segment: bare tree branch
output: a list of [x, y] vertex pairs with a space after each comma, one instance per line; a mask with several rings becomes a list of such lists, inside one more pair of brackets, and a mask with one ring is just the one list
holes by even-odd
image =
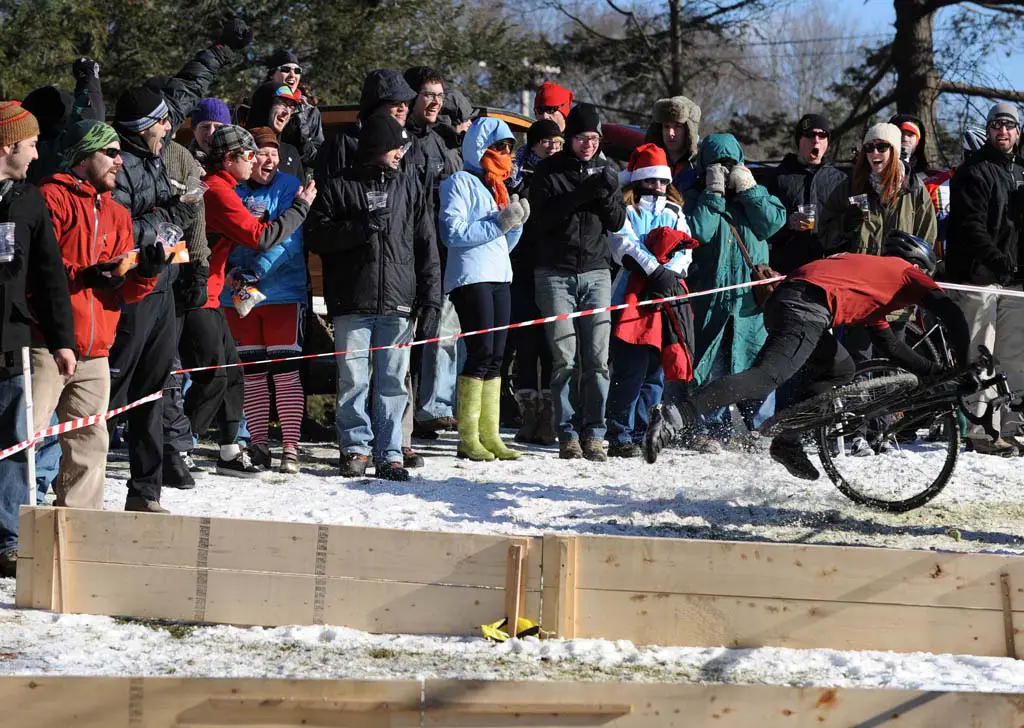
[[993, 88], [944, 80], [939, 82], [939, 91], [945, 93], [953, 93], [967, 96], [980, 97], [992, 99], [1001, 99], [1020, 102], [1024, 100], [1024, 91]]
[[832, 133], [836, 136], [841, 136], [859, 125], [882, 109], [896, 101], [897, 94], [895, 89], [881, 97], [869, 106], [862, 112], [858, 114], [854, 113], [841, 123]]
[[566, 10], [562, 3], [551, 3], [549, 6], [560, 12], [587, 32], [596, 37], [609, 42], [617, 42], [622, 39], [616, 39], [598, 32], [591, 27], [580, 18]]
[[[652, 60], [660, 57], [661, 53], [656, 50], [647, 34], [635, 16], [634, 12], [620, 9], [612, 0], [606, 0], [607, 5], [617, 12], [627, 17], [639, 34], [647, 50], [650, 54]], [[672, 84], [670, 77], [665, 71], [664, 67], [660, 62], [656, 64], [658, 72], [666, 88], [671, 88]]]
[[758, 0], [739, 0], [731, 5], [717, 6], [717, 9], [702, 16], [697, 16], [687, 20], [687, 24], [690, 28], [705, 24], [719, 16], [724, 15], [739, 9], [747, 5], [755, 4]]

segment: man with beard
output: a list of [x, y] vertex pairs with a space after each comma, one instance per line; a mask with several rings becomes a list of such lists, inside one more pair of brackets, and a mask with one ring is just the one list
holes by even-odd
[[291, 119], [301, 106], [301, 96], [294, 94], [288, 86], [273, 81], [269, 81], [260, 85], [253, 94], [251, 108], [248, 113], [246, 125], [248, 129], [271, 128], [277, 136], [279, 147], [279, 169], [284, 172], [293, 176], [302, 181], [304, 177], [303, 161], [297, 148], [282, 139]]
[[[117, 101], [114, 126], [121, 141], [123, 163], [113, 197], [131, 211], [136, 244], [141, 248], [157, 244], [157, 230], [164, 223], [172, 223], [185, 231], [193, 222], [197, 208], [174, 193], [161, 157], [165, 138], [204, 97], [219, 71], [235, 59], [237, 53], [252, 41], [252, 33], [243, 21], [235, 19], [224, 26], [218, 43], [200, 53], [157, 91], [148, 86], [129, 88]], [[164, 388], [171, 370], [176, 341], [176, 313], [171, 288], [177, 273], [173, 265], [163, 275], [150, 296], [124, 308], [110, 357], [112, 406], [119, 406]], [[162, 482], [164, 450], [162, 405], [145, 405], [128, 412], [131, 475], [125, 509], [167, 512], [158, 504]]]
[[[59, 371], [69, 377], [74, 375], [76, 366], [75, 343], [67, 281], [45, 204], [37, 188], [29, 184], [15, 184], [26, 179], [29, 166], [37, 157], [38, 121], [15, 101], [0, 101], [0, 223], [14, 223], [14, 254], [0, 265], [0, 447], [7, 447], [29, 438], [29, 428], [24, 415], [25, 386], [22, 353], [30, 344], [33, 335], [40, 336]], [[14, 577], [17, 560], [19, 506], [27, 503], [27, 461], [24, 451], [0, 461], [0, 577]]]
[[[141, 300], [153, 289], [166, 263], [162, 249], [151, 245], [140, 250], [138, 266], [129, 271], [124, 256], [134, 248], [130, 213], [111, 198], [122, 163], [119, 138], [113, 128], [94, 119], [74, 124], [61, 136], [65, 171], [45, 179], [40, 189], [49, 210], [68, 280], [76, 341], [79, 358], [73, 375], [66, 377], [45, 347], [31, 348], [35, 430], [45, 427], [55, 411], [62, 422], [107, 411], [110, 383], [108, 360], [122, 306]], [[101, 423], [59, 435], [62, 456], [59, 474], [54, 484], [58, 506], [102, 509], [108, 434], [105, 424]]]
[[846, 175], [824, 159], [829, 147], [830, 123], [823, 115], [805, 114], [794, 129], [797, 152], [787, 154], [776, 170], [775, 178], [767, 185], [770, 192], [780, 199], [786, 207], [788, 214], [787, 225], [769, 239], [771, 267], [785, 274], [808, 262], [822, 257], [822, 247], [816, 228], [817, 216], [799, 212], [799, 207], [813, 205], [819, 213], [836, 188], [846, 181]]

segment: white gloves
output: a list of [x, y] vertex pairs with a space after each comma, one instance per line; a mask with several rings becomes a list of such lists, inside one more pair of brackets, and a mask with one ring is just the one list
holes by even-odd
[[756, 182], [754, 177], [750, 170], [745, 166], [741, 164], [737, 164], [731, 170], [728, 181], [729, 187], [737, 193], [743, 192], [755, 186]]
[[519, 195], [513, 195], [508, 206], [504, 209], [498, 212], [497, 219], [497, 223], [503, 234], [508, 232], [514, 228], [522, 226], [528, 218], [530, 213], [530, 209], [528, 201], [524, 199], [520, 199]]
[[718, 163], [715, 163], [708, 166], [706, 171], [705, 188], [713, 192], [723, 196], [725, 192], [726, 182], [729, 173], [726, 167]]

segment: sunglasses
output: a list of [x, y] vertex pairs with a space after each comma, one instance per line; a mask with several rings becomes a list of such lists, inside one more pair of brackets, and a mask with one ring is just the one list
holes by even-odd
[[543, 114], [554, 114], [560, 110], [560, 106], [544, 106], [542, 107], [537, 107], [536, 112]]
[[294, 65], [283, 65], [276, 68], [275, 70], [282, 73], [293, 73], [297, 75], [302, 75], [303, 70], [300, 66]]
[[890, 144], [883, 142], [876, 143], [869, 143], [864, 145], [863, 148], [866, 153], [876, 152], [883, 153], [892, 149]]
[[998, 119], [988, 123], [988, 128], [993, 130], [1004, 129], [1013, 130], [1018, 127], [1018, 123], [1008, 119]]
[[111, 159], [116, 159], [122, 154], [121, 149], [112, 147], [99, 150], [102, 154]]
[[237, 153], [237, 159], [245, 161], [253, 161], [256, 156], [256, 152], [251, 150], [242, 150]]
[[809, 130], [802, 133], [801, 136], [805, 138], [820, 139], [829, 139], [829, 132]]
[[492, 149], [496, 151], [509, 153], [513, 150], [514, 146], [514, 142], [511, 140], [502, 140], [490, 145], [490, 149]]

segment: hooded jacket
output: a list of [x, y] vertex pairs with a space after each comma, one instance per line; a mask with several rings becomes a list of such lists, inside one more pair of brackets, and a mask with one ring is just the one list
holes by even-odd
[[[362, 165], [344, 170], [320, 188], [304, 231], [307, 249], [322, 256], [326, 304], [331, 316], [359, 314], [410, 317], [416, 307], [440, 308], [442, 299], [435, 227], [428, 196], [419, 180], [409, 174], [376, 166]], [[385, 207], [370, 213], [367, 197], [369, 191], [386, 195]]]
[[[260, 127], [273, 128], [270, 122], [271, 105], [276, 97], [275, 91], [284, 84], [268, 81], [261, 84], [253, 94], [251, 107], [246, 118], [246, 127], [251, 130]], [[302, 155], [297, 147], [283, 140], [289, 129], [287, 125], [284, 131], [278, 136], [280, 164], [279, 170], [299, 179], [303, 180], [305, 175]]]
[[[179, 196], [173, 194], [171, 183], [160, 156], [153, 155], [145, 141], [137, 134], [126, 132], [115, 124], [121, 141], [123, 165], [118, 176], [114, 199], [130, 210], [137, 247], [155, 244], [157, 226], [162, 222], [171, 222], [186, 231], [191, 225], [196, 215], [195, 206], [180, 202]], [[206, 95], [218, 72], [235, 58], [234, 52], [225, 46], [218, 45], [199, 53], [175, 76], [160, 89], [167, 105], [173, 133], [200, 100]], [[177, 266], [168, 266], [154, 292], [168, 291], [177, 273]]]
[[1020, 236], [1024, 218], [1024, 169], [1018, 156], [1004, 154], [987, 143], [958, 168], [950, 183], [950, 204], [945, 255], [946, 275], [951, 282], [964, 282], [980, 285], [1010, 282], [1021, 268]]
[[[789, 213], [795, 212], [800, 205], [815, 204], [818, 211], [816, 220], [820, 221], [825, 205], [837, 188], [847, 182], [847, 175], [827, 161], [817, 165], [803, 164], [796, 153], [789, 153], [776, 169], [775, 175], [766, 188], [783, 203]], [[823, 251], [817, 230], [797, 231], [785, 226], [769, 239], [771, 266], [779, 272], [785, 274], [806, 263], [821, 257]]]
[[[228, 272], [236, 267], [254, 271], [260, 279], [257, 287], [266, 299], [256, 306], [276, 304], [307, 303], [307, 272], [303, 240], [303, 230], [301, 226], [264, 252], [244, 246], [235, 246], [229, 254], [227, 264]], [[265, 202], [268, 219], [274, 220], [291, 207], [301, 182], [291, 175], [278, 171], [271, 180], [269, 185], [259, 185], [251, 180], [236, 186], [236, 193], [246, 206], [251, 198]], [[220, 295], [220, 306], [232, 306], [231, 292], [225, 288]]]
[[[632, 257], [648, 275], [656, 269], [660, 262], [655, 254], [646, 247], [646, 239], [649, 232], [655, 228], [666, 227], [690, 235], [689, 227], [680, 205], [663, 197], [643, 196], [639, 202], [626, 208], [626, 222], [619, 231], [609, 236], [611, 253], [616, 264], [621, 265], [624, 256]], [[665, 266], [683, 277], [687, 275], [692, 256], [692, 251], [686, 247], [673, 252]], [[631, 276], [629, 270], [621, 269], [613, 282], [611, 305], [624, 303], [628, 284]]]
[[440, 192], [440, 227], [442, 241], [449, 250], [444, 273], [444, 289], [446, 294], [459, 287], [482, 282], [509, 283], [513, 279], [509, 253], [518, 244], [522, 231], [522, 225], [503, 234], [497, 220], [499, 211], [493, 195], [482, 180], [483, 172], [480, 161], [489, 146], [500, 140], [514, 138], [509, 126], [499, 119], [485, 118], [474, 123], [466, 133], [463, 143], [465, 170], [457, 172], [441, 183]]
[[[604, 166], [608, 163], [597, 155], [589, 161], [582, 161], [570, 150], [563, 150], [542, 161], [535, 170], [529, 193], [531, 211], [530, 248], [528, 255], [532, 256], [538, 267], [552, 268], [564, 273], [581, 273], [611, 268], [611, 259], [607, 233], [620, 230], [625, 220], [625, 208], [616, 173]], [[609, 194], [592, 197], [580, 197], [581, 183], [591, 174], [605, 174], [615, 177], [615, 187]]]
[[113, 199], [110, 192], [98, 193], [92, 184], [68, 173], [61, 173], [45, 179], [40, 190], [51, 216], [54, 231], [62, 257], [68, 283], [78, 354], [82, 357], [106, 357], [113, 343], [122, 306], [140, 301], [157, 285], [158, 277], [142, 278], [131, 270], [125, 277], [124, 283], [117, 289], [96, 289], [84, 287], [80, 279], [80, 271], [93, 265], [118, 258], [134, 248], [131, 219], [127, 210]]
[[[739, 232], [754, 264], [767, 264], [768, 246], [766, 240], [785, 224], [787, 218], [786, 207], [764, 187], [757, 185], [741, 193], [728, 192], [723, 196], [705, 189], [703, 184], [708, 166], [723, 159], [736, 165], [746, 162], [738, 140], [730, 134], [715, 134], [704, 138], [699, 147], [695, 168], [699, 183], [684, 194], [684, 211], [688, 218], [692, 234], [701, 244], [695, 249], [687, 280], [691, 290], [700, 291], [751, 281], [751, 272], [736, 243], [730, 224]], [[727, 334], [731, 329], [731, 343], [725, 357], [731, 374], [750, 369], [767, 336], [761, 312], [750, 289], [719, 293], [694, 299], [697, 355], [695, 378], [699, 385], [706, 381]]]
[[[35, 186], [23, 183], [13, 185], [0, 182], [0, 222], [15, 222], [16, 249], [13, 261], [0, 264], [0, 353], [19, 352], [33, 341], [42, 342], [51, 352], [63, 348], [75, 350], [75, 334], [68, 290], [68, 280], [64, 272], [51, 221], [41, 194]], [[21, 366], [9, 371], [0, 361], [0, 379], [22, 374]]]
[[106, 110], [99, 78], [91, 75], [78, 80], [73, 94], [48, 85], [34, 90], [27, 95], [22, 106], [35, 116], [40, 126], [40, 132], [37, 146], [38, 158], [31, 163], [26, 180], [36, 185], [44, 178], [61, 170], [62, 164], [60, 136], [68, 126], [87, 119], [105, 121]]

